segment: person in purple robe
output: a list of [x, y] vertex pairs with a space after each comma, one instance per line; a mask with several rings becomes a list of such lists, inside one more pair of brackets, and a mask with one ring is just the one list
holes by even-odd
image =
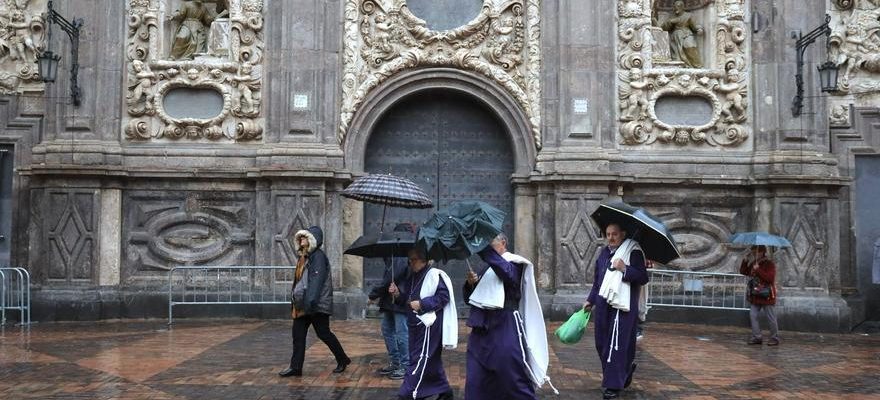
[[[636, 366], [634, 362], [636, 347], [636, 334], [639, 310], [639, 300], [641, 287], [649, 282], [643, 251], [636, 245], [628, 255], [628, 263], [616, 256], [615, 252], [619, 249], [626, 239], [626, 234], [617, 223], [611, 223], [605, 229], [607, 246], [602, 249], [595, 265], [595, 272], [592, 289], [583, 307], [586, 311], [592, 309], [592, 318], [594, 322], [595, 344], [602, 365], [603, 375], [603, 399], [613, 399], [618, 398], [621, 390], [630, 386]], [[630, 284], [628, 311], [613, 307], [605, 298], [599, 295], [601, 285], [606, 276], [615, 270], [623, 273], [622, 282]]]
[[405, 305], [412, 311], [407, 313], [409, 362], [403, 382], [398, 392], [398, 399], [424, 399], [437, 394], [437, 400], [453, 400], [453, 391], [448, 382], [442, 362], [442, 351], [444, 347], [454, 348], [457, 337], [457, 318], [451, 286], [451, 282], [445, 272], [430, 265], [422, 249], [414, 247], [408, 255], [410, 274], [399, 287], [393, 283], [388, 287], [397, 304]]
[[[535, 378], [527, 360], [531, 355], [526, 353], [529, 346], [526, 342], [525, 329], [522, 315], [527, 311], [520, 311], [520, 302], [523, 295], [524, 276], [527, 266], [527, 260], [520, 258], [524, 263], [508, 261], [503, 255], [508, 254], [506, 236], [502, 233], [491, 242], [490, 246], [477, 253], [488, 266], [478, 274], [472, 270], [468, 272], [466, 281], [463, 288], [465, 302], [472, 305], [466, 325], [472, 328], [468, 339], [466, 371], [465, 398], [469, 400], [508, 399], [512, 400], [525, 399], [537, 399], [535, 392]], [[499, 304], [491, 305], [470, 301], [479, 281], [491, 270], [503, 285], [503, 301], [500, 295], [501, 290], [496, 289]], [[538, 322], [543, 329], [543, 315]], [[546, 349], [546, 335], [542, 341]], [[546, 364], [541, 369], [546, 370]], [[536, 312], [540, 312], [539, 305]]]

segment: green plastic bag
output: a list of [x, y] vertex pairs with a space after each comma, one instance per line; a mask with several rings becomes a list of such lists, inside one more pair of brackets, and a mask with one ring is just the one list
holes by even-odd
[[590, 317], [590, 312], [580, 309], [580, 310], [571, 315], [570, 318], [555, 331], [555, 337], [556, 335], [563, 344], [574, 344], [579, 342], [584, 332]]

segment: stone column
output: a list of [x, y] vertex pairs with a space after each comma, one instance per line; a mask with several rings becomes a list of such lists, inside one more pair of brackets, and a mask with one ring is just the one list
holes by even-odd
[[122, 211], [121, 189], [101, 189], [100, 195], [99, 234], [99, 257], [98, 282], [99, 286], [114, 286], [120, 284]]

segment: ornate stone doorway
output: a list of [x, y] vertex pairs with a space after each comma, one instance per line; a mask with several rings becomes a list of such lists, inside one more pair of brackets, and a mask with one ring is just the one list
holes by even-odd
[[[366, 147], [363, 170], [370, 173], [391, 173], [409, 178], [422, 187], [433, 199], [436, 207], [443, 208], [456, 201], [473, 199], [485, 201], [506, 212], [505, 231], [513, 238], [514, 194], [510, 178], [514, 172], [515, 154], [504, 126], [490, 109], [471, 96], [455, 91], [432, 89], [418, 92], [404, 98], [386, 111], [374, 126]], [[399, 222], [420, 223], [426, 220], [434, 210], [389, 209], [386, 215], [384, 229], [390, 232]], [[382, 260], [369, 259], [364, 261], [364, 289], [368, 291], [382, 279]], [[383, 209], [379, 205], [364, 205], [364, 232], [379, 232]], [[455, 292], [459, 292], [467, 269], [465, 262], [452, 262], [443, 268], [452, 275]], [[474, 257], [470, 262], [476, 269], [480, 258]]]

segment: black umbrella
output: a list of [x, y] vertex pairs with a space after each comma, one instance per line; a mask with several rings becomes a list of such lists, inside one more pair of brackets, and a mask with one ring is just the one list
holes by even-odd
[[479, 201], [463, 201], [452, 204], [448, 209], [436, 213], [419, 229], [418, 244], [423, 246], [429, 259], [446, 262], [452, 259], [466, 259], [488, 246], [491, 242], [501, 231], [505, 213], [487, 203]]
[[345, 250], [344, 254], [359, 256], [367, 258], [398, 257], [405, 257], [410, 249], [412, 249], [415, 243], [415, 235], [410, 232], [395, 232], [384, 233], [380, 235], [365, 235], [360, 237]]
[[415, 183], [405, 178], [386, 174], [372, 174], [357, 179], [341, 192], [342, 196], [365, 202], [383, 205], [383, 214], [380, 229], [380, 234], [384, 227], [385, 211], [388, 206], [408, 208], [432, 208], [433, 204], [427, 194]]
[[665, 264], [681, 256], [676, 247], [674, 239], [668, 228], [656, 217], [644, 210], [622, 202], [614, 202], [606, 204], [600, 204], [596, 211], [591, 214], [591, 218], [597, 223], [603, 232], [610, 223], [618, 223], [630, 236], [637, 241], [645, 253], [646, 258]]

